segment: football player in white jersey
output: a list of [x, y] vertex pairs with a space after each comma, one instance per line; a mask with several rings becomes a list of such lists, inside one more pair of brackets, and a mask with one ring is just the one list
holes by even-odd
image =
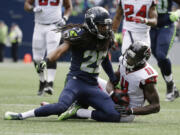
[[[160, 103], [158, 93], [156, 87], [156, 80], [158, 76], [158, 74], [155, 69], [146, 62], [149, 58], [151, 54], [150, 46], [149, 48], [146, 44], [146, 43], [139, 41], [134, 42], [136, 43], [131, 44], [124, 54], [120, 57], [119, 62], [119, 67], [116, 73], [117, 77], [119, 77], [119, 83], [121, 87], [122, 91], [124, 91], [128, 93], [129, 97], [129, 103], [128, 107], [120, 105], [117, 105], [115, 108], [121, 113], [121, 117], [120, 122], [131, 122], [135, 119], [135, 115], [146, 115], [159, 112], [160, 110]], [[69, 118], [75, 115], [79, 117], [86, 118], [91, 118], [91, 116], [92, 110], [85, 109], [81, 109], [79, 105], [75, 105], [68, 111], [62, 114], [59, 118], [59, 120], [64, 120]], [[114, 94], [115, 93], [113, 84], [108, 81], [108, 82], [100, 78], [98, 78], [98, 82], [100, 86], [104, 92], [108, 92], [110, 96], [115, 96], [114, 98], [121, 100], [121, 95], [118, 95], [118, 93]], [[146, 100], [149, 104], [145, 105], [144, 104]]]
[[[34, 12], [35, 16], [35, 24], [33, 36], [32, 46], [33, 58], [35, 66], [36, 67], [39, 61], [40, 61], [44, 58], [46, 53], [48, 54], [55, 50], [59, 44], [60, 42], [61, 37], [61, 33], [57, 33], [51, 30], [56, 29], [56, 25], [61, 26], [65, 25], [72, 11], [72, 5], [71, 0], [26, 0], [24, 6], [25, 11], [32, 12]], [[42, 72], [43, 73], [38, 73], [40, 82], [39, 86], [38, 95], [42, 95], [44, 91], [45, 92], [51, 95], [52, 95], [53, 89], [53, 83], [55, 78], [56, 70], [56, 66], [57, 66], [56, 62], [50, 62], [52, 63], [47, 63], [47, 74]], [[62, 5], [65, 9], [63, 17], [62, 15]]]
[[118, 29], [121, 21], [123, 17], [123, 28], [122, 32], [123, 34], [123, 38], [122, 49], [121, 47], [122, 54], [125, 53], [126, 49], [135, 41], [141, 41], [146, 42], [149, 47], [150, 45], [150, 38], [149, 34], [150, 26], [156, 26], [157, 24], [157, 13], [156, 8], [157, 0], [119, 0], [119, 2], [114, 19], [113, 20], [113, 26], [112, 26], [114, 31], [117, 32]]

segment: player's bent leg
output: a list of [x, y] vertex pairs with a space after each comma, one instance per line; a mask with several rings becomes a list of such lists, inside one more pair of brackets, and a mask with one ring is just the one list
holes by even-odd
[[75, 91], [77, 92], [72, 91], [75, 90], [68, 87], [72, 87], [68, 84], [69, 82], [69, 80], [66, 86], [61, 93], [59, 99], [58, 103], [50, 104], [48, 104], [39, 108], [35, 110], [35, 116], [40, 117], [52, 115], [59, 115], [66, 111], [71, 105], [75, 100], [77, 97], [77, 93], [79, 92]]
[[120, 114], [114, 113], [112, 112], [107, 114], [101, 111], [100, 111], [94, 110], [96, 111], [92, 111], [92, 117], [91, 115], [92, 119], [93, 119], [97, 121], [106, 122], [119, 122], [120, 120]]
[[74, 103], [69, 107], [67, 111], [61, 114], [58, 118], [59, 121], [66, 120], [71, 118], [75, 116], [77, 111], [81, 108], [81, 106], [75, 102], [76, 103]]
[[[45, 79], [43, 71], [42, 73], [39, 73], [37, 72], [39, 76], [39, 81], [40, 79], [39, 83], [39, 87], [37, 95], [39, 96], [43, 95], [44, 91], [43, 91], [46, 84], [46, 80]], [[36, 69], [37, 64], [38, 63], [34, 61], [34, 65]]]
[[115, 109], [115, 105], [111, 98], [105, 93], [101, 91], [98, 88], [97, 90], [93, 90], [93, 92], [87, 100], [92, 107], [96, 109], [97, 110], [92, 111], [92, 113], [91, 118], [98, 121], [109, 122], [119, 122], [120, 120], [120, 113], [118, 113]]
[[53, 84], [55, 77], [56, 72], [57, 64], [56, 62], [48, 62], [47, 65], [47, 75], [48, 73], [47, 78], [47, 82], [45, 86], [44, 91], [45, 92], [50, 95], [52, 95], [54, 90], [53, 89]]

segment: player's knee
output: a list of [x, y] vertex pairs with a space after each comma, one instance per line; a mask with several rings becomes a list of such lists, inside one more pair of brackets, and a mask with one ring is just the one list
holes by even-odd
[[56, 69], [57, 67], [57, 62], [49, 62], [48, 60], [47, 64], [47, 68], [50, 69]]
[[112, 112], [110, 113], [108, 113], [107, 116], [109, 118], [109, 122], [119, 122], [120, 120], [120, 114], [119, 113], [115, 113], [114, 111], [114, 113]]
[[161, 67], [165, 67], [167, 64], [168, 62], [169, 64], [169, 59], [167, 58], [163, 59], [162, 59], [158, 61], [158, 65]]
[[67, 110], [69, 106], [68, 106], [65, 104], [61, 102], [58, 102], [60, 103], [56, 103], [58, 104], [56, 109], [57, 111], [56, 115], [57, 113], [59, 115]]
[[156, 58], [158, 62], [164, 61], [166, 59], [166, 55], [163, 53], [160, 52], [156, 54]]

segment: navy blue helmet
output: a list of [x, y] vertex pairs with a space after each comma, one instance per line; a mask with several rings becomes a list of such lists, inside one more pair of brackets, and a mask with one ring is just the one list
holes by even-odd
[[93, 7], [86, 11], [85, 16], [85, 25], [89, 32], [95, 35], [100, 39], [104, 39], [108, 38], [110, 34], [112, 31], [112, 19], [110, 17], [109, 13], [105, 8], [101, 7]]

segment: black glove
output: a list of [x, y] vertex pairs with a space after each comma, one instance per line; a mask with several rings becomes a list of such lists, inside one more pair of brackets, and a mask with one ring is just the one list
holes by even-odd
[[117, 103], [115, 106], [115, 109], [122, 115], [129, 115], [133, 114], [133, 109], [128, 107], [118, 105]]
[[112, 100], [117, 104], [121, 105], [122, 106], [128, 106], [129, 104], [129, 98], [127, 93], [121, 93], [123, 92], [119, 93], [115, 91], [114, 91], [112, 95], [111, 96]]
[[38, 62], [36, 66], [36, 69], [38, 73], [42, 73], [47, 66], [46, 61], [47, 60], [43, 60], [39, 62]]

